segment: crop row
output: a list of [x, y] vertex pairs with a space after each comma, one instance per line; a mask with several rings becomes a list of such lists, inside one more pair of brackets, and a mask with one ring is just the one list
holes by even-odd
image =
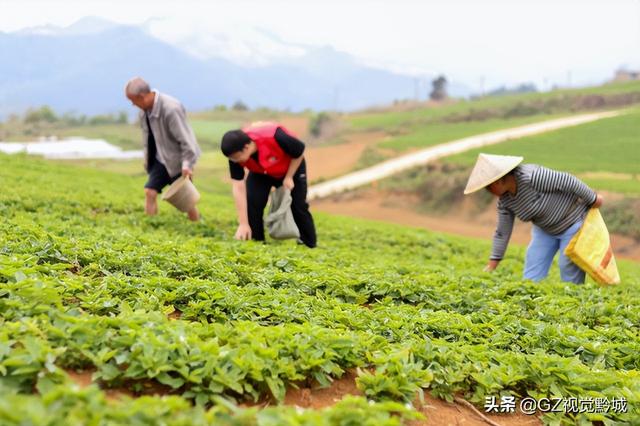
[[[158, 312], [134, 311], [123, 301], [118, 316], [91, 316], [74, 307], [63, 312], [48, 302], [55, 301], [55, 295], [26, 278], [23, 289], [45, 299], [16, 296], [20, 289], [2, 295], [5, 312], [18, 316], [20, 302], [29, 316], [15, 321], [5, 321], [3, 325], [0, 371], [22, 390], [34, 387], [39, 373], [61, 366], [67, 368], [96, 368], [95, 377], [109, 387], [146, 380], [155, 380], [200, 403], [214, 402], [217, 396], [258, 399], [268, 393], [281, 400], [288, 385], [311, 378], [322, 384], [328, 384], [332, 377], [339, 377], [346, 368], [362, 367], [358, 381], [359, 388], [370, 398], [411, 401], [423, 388], [429, 388], [437, 396], [449, 398], [456, 392], [465, 392], [472, 401], [481, 402], [484, 397], [507, 391], [520, 395], [604, 395], [611, 398], [621, 396], [613, 391], [623, 389], [631, 407], [637, 407], [640, 391], [637, 370], [624, 371], [608, 370], [604, 356], [589, 365], [576, 357], [555, 355], [541, 349], [511, 351], [496, 347], [490, 342], [472, 344], [414, 335], [398, 343], [391, 343], [374, 330], [358, 332], [332, 329], [309, 323], [262, 326], [247, 321], [230, 321], [222, 324], [170, 320]], [[635, 352], [629, 352], [627, 357], [634, 360]]]

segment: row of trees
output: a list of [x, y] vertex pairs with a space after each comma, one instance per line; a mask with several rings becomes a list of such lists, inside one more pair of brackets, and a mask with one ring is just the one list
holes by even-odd
[[26, 111], [22, 117], [14, 116], [10, 119], [21, 121], [27, 125], [58, 124], [72, 126], [92, 125], [113, 124], [124, 124], [128, 123], [128, 114], [124, 111], [114, 114], [105, 114], [90, 116], [68, 112], [61, 115], [56, 114], [54, 110], [46, 105], [38, 108], [31, 108]]
[[[9, 118], [8, 122], [21, 122], [27, 125], [38, 125], [57, 124], [71, 126], [93, 125], [116, 124], [125, 124], [129, 121], [127, 112], [123, 111], [113, 114], [103, 114], [91, 116], [69, 112], [59, 115], [49, 105], [44, 105], [38, 108], [30, 108], [21, 116], [13, 114]], [[432, 81], [432, 90], [430, 94], [430, 99], [435, 100], [442, 100], [447, 98], [447, 91], [446, 87], [447, 83], [445, 76], [441, 75]], [[240, 99], [229, 107], [225, 105], [216, 105], [212, 110], [219, 111], [249, 111], [250, 107]]]
[[[438, 101], [445, 100], [448, 96], [447, 87], [448, 81], [444, 75], [440, 75], [431, 81], [432, 87], [429, 97], [431, 100]], [[238, 100], [229, 108], [225, 105], [216, 105], [212, 110], [219, 111], [225, 111], [229, 110], [236, 111], [247, 111], [251, 109], [242, 100]], [[321, 121], [326, 119], [326, 117], [319, 117]]]
[[213, 111], [230, 111], [228, 110], [237, 111], [249, 111], [250, 109], [248, 105], [242, 101], [238, 99], [230, 108], [226, 106], [228, 105], [220, 104], [213, 107]]
[[[128, 112], [123, 111], [113, 114], [102, 114], [91, 116], [69, 112], [59, 115], [47, 104], [37, 108], [30, 108], [22, 115], [12, 114], [7, 121], [12, 122], [21, 122], [27, 125], [36, 125], [57, 124], [71, 126], [93, 125], [116, 124], [125, 124], [129, 122]], [[238, 111], [247, 111], [251, 109], [242, 101], [238, 100], [229, 108], [224, 105], [217, 105], [213, 110], [220, 111], [225, 111], [229, 110]]]

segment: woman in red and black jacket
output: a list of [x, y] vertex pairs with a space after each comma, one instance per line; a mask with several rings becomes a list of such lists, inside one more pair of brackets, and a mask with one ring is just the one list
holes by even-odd
[[[300, 241], [310, 248], [316, 247], [316, 237], [315, 226], [306, 201], [307, 191], [306, 164], [303, 156], [305, 145], [290, 132], [277, 123], [262, 122], [253, 124], [241, 130], [228, 131], [222, 138], [221, 147], [223, 154], [229, 158], [229, 169], [233, 184], [233, 194], [238, 213], [239, 225], [235, 235], [236, 239], [245, 240], [252, 239], [262, 241], [264, 237], [263, 212], [268, 200], [271, 188], [282, 185], [291, 191], [292, 201], [291, 208], [294, 220], [300, 232]], [[245, 168], [250, 170], [245, 180]]]

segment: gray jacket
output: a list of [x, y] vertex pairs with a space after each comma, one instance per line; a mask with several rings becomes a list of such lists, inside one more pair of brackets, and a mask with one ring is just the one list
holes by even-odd
[[[180, 175], [183, 168], [193, 169], [201, 152], [194, 133], [187, 121], [185, 108], [179, 101], [172, 97], [155, 91], [156, 95], [153, 107], [149, 113], [149, 120], [156, 144], [158, 157], [165, 166], [170, 176]], [[145, 113], [141, 112], [139, 117], [142, 131], [145, 167], [148, 171], [147, 157], [149, 133]]]

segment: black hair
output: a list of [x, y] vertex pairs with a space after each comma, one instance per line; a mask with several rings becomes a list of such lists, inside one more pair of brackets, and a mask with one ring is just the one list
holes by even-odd
[[221, 149], [223, 153], [227, 157], [237, 152], [242, 151], [247, 144], [251, 142], [251, 140], [247, 134], [241, 130], [233, 130], [225, 133], [222, 138], [221, 143]]

